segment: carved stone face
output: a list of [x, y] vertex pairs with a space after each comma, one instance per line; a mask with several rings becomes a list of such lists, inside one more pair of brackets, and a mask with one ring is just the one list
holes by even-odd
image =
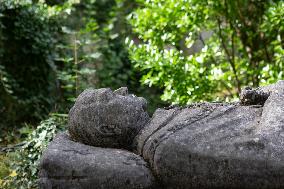
[[132, 143], [133, 139], [142, 128], [149, 121], [149, 117], [146, 111], [147, 101], [143, 98], [128, 94], [127, 88], [121, 88], [113, 92], [110, 88], [105, 88], [92, 90], [90, 89], [86, 90], [77, 98], [76, 102], [69, 112], [69, 120], [68, 127], [70, 135], [73, 139], [86, 144], [95, 146], [123, 148], [129, 149]]

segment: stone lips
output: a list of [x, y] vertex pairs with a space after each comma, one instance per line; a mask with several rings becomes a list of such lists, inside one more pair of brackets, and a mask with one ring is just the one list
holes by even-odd
[[90, 146], [72, 141], [67, 133], [59, 133], [49, 145], [47, 150], [43, 154], [39, 167], [40, 170], [39, 175], [39, 188], [46, 189], [56, 188], [65, 189], [111, 189], [109, 188], [118, 189], [147, 189], [154, 188], [154, 178], [145, 161], [139, 156], [129, 151], [110, 148], [103, 148]]
[[89, 89], [80, 94], [69, 113], [69, 118], [68, 129], [71, 136], [75, 140], [93, 146], [108, 147], [130, 149], [132, 148], [132, 143], [133, 139], [137, 134], [146, 124], [150, 120], [148, 113], [146, 112], [147, 102], [144, 98], [133, 96], [135, 95], [128, 95], [127, 88], [121, 88], [113, 92], [111, 89], [105, 88], [101, 89], [97, 89], [93, 90]]

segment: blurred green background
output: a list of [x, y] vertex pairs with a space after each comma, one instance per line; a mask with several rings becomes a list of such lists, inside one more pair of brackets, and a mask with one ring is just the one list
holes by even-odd
[[66, 129], [68, 111], [78, 95], [86, 88], [98, 88], [107, 87], [115, 89], [126, 85], [131, 93], [145, 97], [148, 101], [148, 110], [151, 115], [156, 108], [175, 104], [182, 105], [205, 101], [236, 101], [242, 87], [247, 86], [256, 87], [272, 83], [283, 78], [284, 54], [284, 2], [280, 0], [219, 0], [74, 0], [0, 0], [0, 169], [0, 188], [11, 188], [24, 189], [37, 188], [37, 166], [42, 152], [58, 131]]

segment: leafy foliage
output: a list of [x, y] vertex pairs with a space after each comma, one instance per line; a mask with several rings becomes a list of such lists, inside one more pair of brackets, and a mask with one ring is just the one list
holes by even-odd
[[98, 80], [97, 87], [111, 87], [112, 89], [116, 89], [122, 86], [127, 86], [130, 91], [131, 92], [137, 95], [145, 97], [149, 101], [148, 108], [149, 113], [153, 113], [157, 106], [162, 106], [166, 104], [162, 102], [159, 98], [161, 91], [160, 87], [155, 87], [141, 86], [140, 81], [144, 73], [139, 70], [135, 70], [134, 67], [129, 58], [129, 54], [127, 49], [127, 45], [124, 43], [127, 36], [132, 35], [132, 30], [131, 26], [127, 23], [127, 15], [138, 5], [134, 1], [128, 0], [119, 0], [113, 1], [109, 0], [104, 2], [110, 5], [112, 1], [112, 7], [107, 13], [103, 13], [98, 10], [98, 15], [105, 15], [106, 22], [102, 22], [98, 21], [100, 24], [97, 32], [99, 37], [101, 46], [98, 50], [101, 54], [99, 61], [101, 62], [97, 66], [97, 72], [96, 72]]
[[6, 178], [4, 186], [7, 188], [14, 188], [23, 189], [32, 188], [36, 188], [37, 184], [36, 182], [37, 178], [39, 161], [42, 154], [47, 145], [53, 138], [58, 131], [63, 131], [67, 122], [67, 115], [63, 114], [52, 114], [49, 118], [41, 122], [36, 129], [29, 135], [25, 144], [20, 151], [10, 155], [14, 159], [11, 166], [12, 168], [12, 174], [7, 178]]
[[[95, 69], [92, 76], [89, 75], [89, 79], [93, 83], [95, 88], [109, 87], [113, 89], [116, 89], [122, 86], [127, 86], [132, 93], [146, 97], [149, 102], [149, 111], [153, 112], [156, 107], [164, 104], [158, 97], [162, 91], [159, 88], [155, 87], [150, 88], [146, 86], [141, 86], [139, 82], [143, 74], [139, 71], [135, 70], [129, 59], [127, 47], [124, 42], [126, 37], [132, 32], [130, 27], [126, 19], [127, 15], [133, 10], [136, 5], [135, 2], [128, 0], [109, 0], [99, 1], [89, 0], [87, 1], [81, 1], [81, 3], [77, 5], [73, 15], [71, 15], [72, 25], [73, 30], [81, 28], [78, 34], [82, 40], [81, 44], [83, 48], [78, 53], [79, 57], [81, 55], [83, 62], [81, 63]], [[85, 86], [80, 83], [79, 86]], [[81, 77], [78, 81], [82, 81]], [[80, 24], [73, 24], [74, 22]], [[81, 18], [79, 20], [75, 18]]]
[[6, 155], [1, 155], [0, 153], [0, 187], [2, 188], [4, 184], [4, 180], [7, 175], [9, 175], [10, 172], [8, 162]]
[[55, 99], [53, 94], [55, 90], [55, 79], [53, 70], [54, 66], [54, 58], [56, 55], [55, 46], [61, 40], [58, 38], [61, 21], [55, 11], [53, 15], [48, 6], [40, 3], [34, 4], [27, 0], [19, 1], [2, 0], [0, 6], [0, 57], [1, 61], [0, 66], [0, 74], [1, 78], [0, 89], [0, 106], [4, 108], [1, 111], [1, 122], [5, 121], [6, 125], [15, 125], [20, 122], [38, 120], [42, 118], [44, 114], [48, 113], [51, 109]]
[[[0, 126], [0, 139], [12, 125], [22, 129], [17, 131], [26, 135], [34, 126], [22, 127], [24, 123], [37, 124], [39, 120], [43, 120], [32, 133], [28, 135], [25, 146], [19, 152], [11, 153], [7, 157], [1, 156], [0, 167], [0, 188], [36, 188], [37, 166], [42, 153], [57, 131], [63, 130], [66, 123], [66, 114], [50, 114], [50, 112], [66, 112], [79, 93], [86, 88], [110, 87], [114, 89], [126, 85], [133, 93], [146, 97], [149, 102], [151, 113], [158, 106], [165, 105], [157, 98], [163, 90], [162, 100], [173, 103], [186, 104], [195, 101], [232, 99], [236, 97], [242, 86], [247, 85], [257, 86], [274, 82], [283, 78], [284, 48], [284, 2], [279, 0], [262, 1], [258, 0], [215, 1], [211, 0], [138, 0], [68, 0], [0, 0]], [[3, 140], [15, 142], [15, 134], [10, 130]], [[141, 80], [146, 85], [142, 86], [137, 82]], [[10, 169], [6, 164], [11, 161]], [[217, 93], [222, 98], [216, 98]]]
[[[70, 32], [66, 23], [75, 6], [80, 1], [72, 0], [66, 1], [60, 5], [50, 6], [41, 1], [35, 3], [29, 0], [17, 1], [4, 0], [0, 5], [0, 56], [1, 60], [0, 65], [0, 112], [2, 116], [0, 122], [0, 127], [8, 131], [13, 127], [20, 127], [25, 122], [33, 124], [37, 124], [39, 120], [43, 120], [50, 111], [66, 111], [70, 106], [70, 101], [81, 91], [88, 86], [85, 77], [94, 73], [92, 69], [80, 64], [82, 59], [87, 60], [86, 54], [80, 54], [79, 50], [86, 46], [87, 40], [80, 32]], [[74, 54], [79, 54], [76, 58]], [[5, 135], [3, 131], [0, 135]], [[96, 22], [91, 25], [95, 26]]]
[[[138, 81], [142, 75], [138, 72], [133, 71], [124, 42], [125, 38], [129, 32], [125, 17], [132, 10], [124, 6], [123, 2], [110, 0], [100, 1], [88, 0], [80, 3], [75, 0], [51, 2], [36, 1], [34, 2], [26, 0], [19, 2], [6, 0], [4, 10], [8, 8], [28, 12], [37, 19], [26, 21], [21, 19], [18, 14], [13, 15], [3, 14], [4, 19], [18, 19], [22, 22], [29, 22], [20, 29], [28, 32], [18, 36], [18, 30], [11, 36], [3, 25], [0, 31], [5, 33], [11, 38], [19, 36], [19, 40], [12, 41], [19, 51], [26, 51], [30, 58], [25, 63], [25, 69], [20, 61], [22, 56], [17, 50], [15, 55], [6, 50], [1, 52], [2, 57], [7, 59], [8, 54], [19, 58], [12, 61], [15, 69], [7, 70], [8, 65], [0, 63], [1, 85], [5, 93], [0, 92], [0, 99], [5, 99], [2, 112], [10, 116], [6, 118], [5, 123], [1, 122], [7, 128], [6, 123], [12, 121], [14, 125], [20, 124], [21, 128], [18, 132], [29, 132], [34, 126], [23, 127], [23, 123], [28, 122], [34, 124], [40, 119], [44, 119], [28, 137], [26, 145], [18, 152], [9, 154], [11, 172], [3, 181], [0, 187], [11, 188], [36, 188], [37, 166], [43, 150], [58, 130], [62, 129], [65, 124], [66, 118], [54, 113], [46, 119], [48, 112], [66, 112], [74, 101], [76, 96], [84, 89], [90, 87], [110, 87], [115, 89], [121, 86], [127, 86], [136, 94], [142, 95], [152, 99], [152, 112], [155, 105], [160, 102], [156, 97], [158, 90], [140, 86]], [[14, 77], [14, 73], [22, 68], [27, 70], [25, 77]], [[41, 95], [43, 100], [48, 101], [48, 104], [42, 103], [35, 109], [35, 99]], [[17, 105], [23, 100], [27, 100], [21, 105], [27, 107], [23, 113], [23, 120], [17, 113], [22, 107]], [[32, 86], [33, 82], [32, 78], [45, 81], [47, 83], [38, 83], [36, 88]], [[28, 100], [23, 98], [23, 94], [16, 91], [21, 88], [26, 91]], [[8, 41], [1, 38], [0, 43], [9, 47]], [[12, 131], [8, 136], [14, 142], [15, 135]], [[41, 36], [34, 42], [33, 33], [38, 32], [35, 36]], [[21, 49], [29, 45], [36, 49]], [[8, 104], [13, 108], [7, 110]], [[26, 88], [23, 82], [31, 88]], [[29, 73], [28, 68], [34, 71]], [[47, 74], [42, 76], [41, 71]], [[38, 50], [38, 54], [33, 51]], [[6, 136], [3, 140], [8, 140]]]
[[[129, 54], [138, 69], [147, 72], [142, 79], [144, 84], [164, 87], [163, 100], [184, 104], [199, 100], [216, 100], [216, 93], [226, 99], [236, 97], [242, 86], [247, 85], [259, 86], [283, 78], [283, 24], [284, 16], [283, 1], [266, 1], [244, 0], [230, 1], [224, 0], [220, 1], [202, 0], [154, 0], [142, 1], [138, 0], [140, 7], [131, 14], [129, 21], [140, 40], [125, 40], [130, 45]], [[196, 49], [196, 42], [202, 44], [202, 49]]]

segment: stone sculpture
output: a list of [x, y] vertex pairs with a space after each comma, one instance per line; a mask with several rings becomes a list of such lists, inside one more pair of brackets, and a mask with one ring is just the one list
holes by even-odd
[[284, 188], [284, 81], [279, 81], [274, 84], [256, 89], [245, 88], [240, 95], [242, 101], [234, 103], [197, 103], [182, 107], [174, 107], [157, 109], [150, 121], [147, 112], [145, 99], [129, 95], [125, 87], [113, 92], [109, 89], [86, 90], [80, 95], [69, 114], [69, 133], [59, 134], [51, 143], [41, 159], [39, 180], [40, 188], [46, 189], [53, 188], [83, 188], [153, 188], [184, 189], [191, 188], [225, 188], [272, 189]]

